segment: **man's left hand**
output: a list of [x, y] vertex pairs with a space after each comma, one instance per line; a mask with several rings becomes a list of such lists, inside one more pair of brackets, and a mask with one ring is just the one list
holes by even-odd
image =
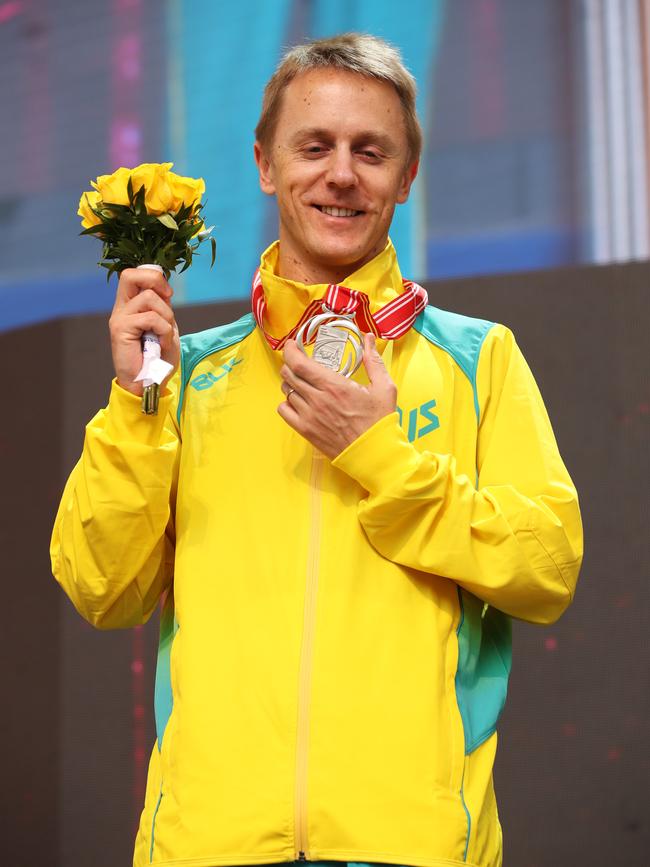
[[290, 426], [331, 459], [335, 457], [380, 419], [396, 409], [397, 390], [376, 348], [373, 334], [365, 334], [363, 362], [370, 384], [363, 386], [325, 367], [304, 354], [292, 339], [286, 342], [284, 353], [284, 364], [281, 370], [283, 380], [282, 389], [286, 399], [278, 408], [278, 413]]

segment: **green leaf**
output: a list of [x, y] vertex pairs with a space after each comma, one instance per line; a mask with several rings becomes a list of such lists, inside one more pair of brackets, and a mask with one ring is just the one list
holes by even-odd
[[139, 246], [130, 239], [125, 237], [121, 238], [121, 246], [131, 255], [136, 257], [140, 254], [140, 250]]
[[210, 267], [212, 268], [214, 266], [216, 257], [216, 240], [212, 237], [208, 240], [210, 240], [212, 252]]
[[130, 212], [131, 210], [130, 206], [116, 203], [106, 202], [102, 202], [102, 208], [107, 209], [116, 213]]
[[175, 218], [179, 224], [188, 218], [191, 212], [191, 206], [186, 206], [183, 204], [176, 213]]
[[195, 228], [190, 225], [186, 224], [180, 228], [175, 237], [175, 239], [182, 245], [186, 244], [192, 236]]
[[133, 185], [132, 181], [132, 177], [133, 176], [129, 175], [127, 185], [127, 191], [130, 203], [133, 204], [134, 194]]
[[107, 269], [107, 282], [109, 282], [112, 274], [116, 272], [117, 268], [114, 263], [110, 264], [102, 262], [98, 263], [99, 264]]
[[170, 229], [178, 230], [178, 225], [176, 221], [171, 214], [167, 213], [165, 214], [159, 215], [157, 219], [165, 226]]
[[141, 215], [146, 214], [145, 199], [145, 187], [143, 184], [139, 189], [135, 195], [134, 200], [134, 208], [136, 215], [140, 216]]

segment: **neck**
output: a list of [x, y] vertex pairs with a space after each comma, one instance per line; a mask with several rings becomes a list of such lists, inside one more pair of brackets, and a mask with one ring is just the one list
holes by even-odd
[[316, 261], [308, 262], [294, 254], [290, 250], [283, 254], [282, 242], [279, 246], [279, 251], [277, 271], [278, 276], [307, 285], [322, 284], [337, 284], [344, 283], [346, 278], [358, 270], [365, 264], [373, 259], [385, 246], [385, 242], [363, 258], [352, 263], [342, 264], [321, 263]]

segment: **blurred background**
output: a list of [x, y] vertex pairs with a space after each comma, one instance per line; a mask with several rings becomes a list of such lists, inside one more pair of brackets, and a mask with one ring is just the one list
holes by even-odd
[[0, 3], [0, 103], [4, 127], [0, 163], [0, 328], [9, 328], [55, 316], [109, 308], [112, 295], [96, 266], [98, 243], [78, 237], [77, 203], [95, 176], [142, 162], [174, 161], [176, 172], [206, 177], [209, 221], [216, 225], [220, 262], [213, 274], [202, 261], [176, 286], [179, 303], [245, 298], [260, 249], [275, 238], [274, 203], [260, 193], [252, 156], [253, 132], [264, 87], [284, 48], [301, 40], [350, 29], [373, 32], [397, 44], [419, 84], [419, 111], [427, 135], [421, 173], [410, 201], [398, 211], [392, 234], [405, 273], [417, 280], [647, 258], [648, 252], [648, 3], [638, 0], [417, 0], [398, 4], [380, 0], [287, 0], [197, 3], [186, 0], [10, 0]]
[[105, 323], [116, 287], [97, 266], [99, 242], [79, 236], [78, 199], [97, 175], [142, 162], [172, 161], [177, 172], [206, 178], [206, 221], [215, 224], [219, 261], [211, 272], [206, 253], [174, 284], [182, 331], [199, 330], [245, 311], [252, 272], [277, 231], [274, 203], [259, 191], [251, 149], [263, 88], [285, 48], [304, 39], [349, 30], [372, 32], [396, 44], [417, 79], [426, 150], [410, 202], [400, 207], [391, 232], [404, 274], [426, 284], [433, 304], [512, 325], [542, 387], [564, 457], [581, 491], [588, 548], [577, 602], [557, 626], [542, 629], [516, 624], [512, 692], [502, 723], [496, 782], [505, 833], [505, 867], [646, 865], [650, 848], [649, 822], [648, 525], [648, 309], [650, 105], [650, 0], [257, 0], [198, 2], [185, 0], [0, 0], [0, 355], [6, 391], [0, 446], [3, 488], [0, 535], [5, 564], [5, 646], [0, 671], [5, 689], [0, 731], [6, 780], [0, 790], [0, 852], [11, 865], [112, 865], [129, 863], [153, 736], [152, 695], [157, 623], [127, 633], [99, 634], [81, 621], [49, 576], [47, 539], [63, 483], [81, 448], [84, 424], [106, 400], [111, 374]]

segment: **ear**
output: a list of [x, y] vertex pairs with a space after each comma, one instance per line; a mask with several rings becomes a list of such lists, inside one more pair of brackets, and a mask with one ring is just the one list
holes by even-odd
[[254, 154], [256, 163], [258, 168], [260, 187], [263, 192], [269, 195], [274, 195], [276, 191], [273, 179], [273, 172], [271, 162], [266, 156], [260, 142], [256, 141], [254, 145]]
[[396, 201], [398, 204], [402, 204], [407, 201], [413, 181], [417, 175], [419, 167], [419, 160], [416, 160], [406, 169], [400, 183]]

